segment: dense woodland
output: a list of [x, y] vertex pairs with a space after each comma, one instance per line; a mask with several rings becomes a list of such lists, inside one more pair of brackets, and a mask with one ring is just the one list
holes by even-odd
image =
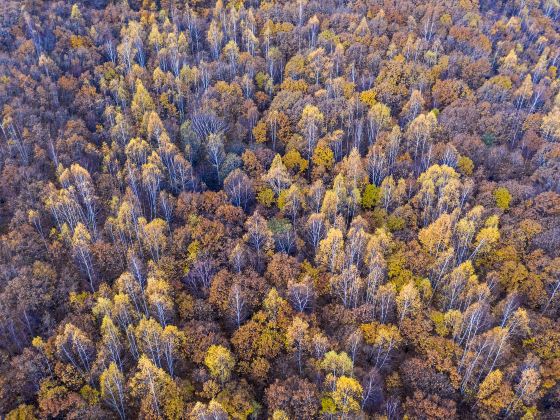
[[88, 0], [79, 1], [1, 0], [0, 17], [0, 416], [9, 419], [366, 419], [560, 419], [560, 179], [560, 3], [556, 0]]

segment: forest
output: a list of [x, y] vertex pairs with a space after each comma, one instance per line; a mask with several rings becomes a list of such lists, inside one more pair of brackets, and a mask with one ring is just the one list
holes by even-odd
[[332, 420], [560, 419], [560, 0], [0, 0], [0, 418], [11, 420], [55, 419]]

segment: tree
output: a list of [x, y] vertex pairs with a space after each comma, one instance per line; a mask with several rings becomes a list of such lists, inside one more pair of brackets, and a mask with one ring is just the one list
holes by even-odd
[[354, 147], [351, 151], [349, 155], [342, 160], [341, 165], [341, 170], [348, 185], [348, 189], [351, 190], [357, 188], [361, 189], [367, 182], [367, 174], [363, 166], [362, 160], [360, 155], [358, 149]]
[[152, 312], [163, 327], [165, 327], [172, 316], [174, 308], [174, 303], [171, 294], [172, 290], [170, 284], [165, 280], [161, 278], [153, 276], [150, 276], [147, 281], [147, 285], [145, 291], [146, 299]]
[[505, 211], [509, 209], [510, 204], [512, 197], [508, 189], [503, 187], [499, 187], [501, 188], [497, 188], [494, 192], [494, 196], [496, 204], [497, 207]]
[[560, 307], [560, 52], [559, 35], [560, 0], [474, 1], [280, 1], [204, 0], [60, 1], [1, 1], [0, 72], [0, 418], [278, 419], [423, 418], [559, 418], [560, 332], [557, 320]]
[[214, 419], [217, 420], [226, 420], [229, 418], [227, 413], [221, 404], [215, 400], [211, 400], [207, 405], [199, 401], [195, 405], [193, 409], [190, 414], [191, 418], [198, 420]]
[[361, 326], [365, 342], [372, 347], [372, 356], [376, 368], [380, 370], [388, 363], [392, 354], [399, 348], [402, 343], [403, 339], [397, 327], [391, 324], [383, 325], [385, 324], [370, 323], [372, 324], [365, 324]]
[[418, 236], [419, 241], [427, 252], [437, 258], [439, 254], [450, 246], [452, 231], [452, 217], [446, 213], [440, 216], [432, 223], [419, 231]]
[[137, 121], [141, 121], [146, 113], [155, 110], [155, 106], [151, 97], [149, 93], [144, 86], [141, 80], [137, 79], [135, 83], [135, 92], [131, 104], [131, 110]]
[[459, 307], [462, 299], [464, 290], [469, 286], [471, 287], [477, 283], [477, 277], [475, 274], [471, 261], [466, 261], [453, 269], [448, 276], [443, 292], [446, 299], [446, 305], [445, 307], [447, 310]]
[[94, 281], [95, 283], [95, 273], [93, 265], [93, 256], [90, 248], [91, 246], [91, 236], [88, 230], [82, 223], [77, 223], [72, 239], [72, 245], [74, 253], [82, 265], [86, 273], [89, 283], [90, 289], [95, 293]]
[[382, 130], [388, 128], [390, 123], [391, 118], [390, 111], [389, 107], [379, 102], [375, 102], [368, 112], [367, 116], [368, 118], [368, 144], [370, 145], [376, 142], [379, 134]]
[[425, 169], [429, 163], [425, 161], [425, 155], [427, 151], [427, 145], [437, 126], [437, 120], [434, 113], [430, 111], [430, 113], [418, 115], [415, 119], [411, 121], [406, 132], [406, 136], [410, 142], [414, 145], [414, 155], [420, 168]]
[[320, 139], [317, 144], [314, 150], [311, 160], [315, 166], [314, 171], [314, 177], [320, 179], [319, 176], [322, 176], [330, 170], [331, 170], [334, 165], [335, 161], [335, 157], [333, 152], [326, 140]]
[[288, 418], [299, 418], [309, 420], [317, 417], [319, 413], [319, 391], [316, 385], [308, 380], [297, 376], [290, 376], [284, 380], [277, 379], [269, 385], [265, 392], [265, 399], [270, 412], [275, 416], [279, 416], [281, 410]]
[[[276, 149], [276, 141], [280, 130], [285, 130], [288, 125], [287, 118], [284, 113], [280, 112], [276, 110], [270, 110], [266, 118], [266, 122], [268, 126], [268, 130], [270, 134], [272, 142], [272, 147], [275, 152]], [[283, 139], [286, 135], [282, 135]]]
[[278, 204], [281, 209], [285, 214], [290, 215], [292, 220], [292, 224], [295, 225], [296, 219], [302, 207], [303, 198], [301, 193], [298, 187], [294, 184], [292, 184], [289, 189], [285, 190], [281, 195], [278, 200]]
[[476, 237], [475, 243], [476, 247], [472, 253], [471, 258], [479, 254], [483, 254], [489, 251], [493, 244], [495, 244], [500, 238], [500, 233], [498, 228], [498, 224], [499, 220], [498, 216], [491, 216], [484, 222], [484, 227], [480, 229]]
[[222, 165], [226, 157], [224, 147], [223, 136], [219, 133], [210, 133], [207, 139], [206, 145], [207, 155], [208, 159], [215, 169], [216, 173], [216, 177], [218, 184], [221, 182], [221, 178], [220, 173]]
[[306, 142], [305, 155], [307, 159], [311, 159], [316, 145], [322, 130], [323, 120], [324, 122], [324, 116], [316, 106], [307, 104], [302, 111], [301, 117], [298, 123], [298, 126]]
[[391, 175], [383, 180], [380, 187], [381, 201], [386, 211], [388, 211], [391, 205], [394, 200], [395, 191], [396, 189], [396, 185], [394, 180]]
[[100, 381], [101, 395], [108, 405], [116, 411], [121, 419], [126, 419], [125, 402], [125, 391], [124, 376], [117, 366], [115, 362], [111, 362], [108, 368], [103, 371], [100, 377]]
[[213, 345], [208, 348], [204, 361], [212, 376], [218, 379], [223, 386], [230, 378], [233, 369], [235, 365], [235, 361], [230, 351], [223, 346]]
[[275, 194], [273, 190], [269, 188], [263, 188], [258, 192], [257, 197], [257, 201], [262, 205], [268, 208], [272, 206], [275, 200]]
[[161, 183], [163, 179], [162, 165], [161, 158], [154, 150], [148, 158], [148, 162], [142, 165], [142, 183], [148, 194], [150, 206], [150, 217], [155, 218], [157, 214], [157, 199]]
[[407, 414], [412, 417], [425, 416], [428, 418], [439, 419], [443, 420], [444, 419], [456, 417], [456, 406], [453, 400], [442, 398], [437, 395], [427, 395], [421, 391], [416, 391], [412, 398], [407, 398], [406, 404]]
[[255, 139], [255, 142], [261, 144], [266, 142], [267, 140], [266, 133], [267, 135], [267, 126], [265, 122], [261, 120], [253, 128], [251, 133]]
[[68, 188], [72, 191], [76, 191], [86, 211], [87, 216], [86, 218], [88, 227], [96, 238], [97, 234], [96, 213], [96, 202], [94, 184], [88, 171], [78, 164], [72, 164], [69, 171], [68, 169], [63, 171], [59, 178], [62, 185]]
[[166, 364], [167, 370], [171, 377], [175, 378], [175, 367], [176, 361], [181, 359], [183, 353], [183, 349], [186, 341], [186, 335], [174, 325], [167, 325], [162, 332], [162, 338], [163, 356]]
[[155, 366], [146, 356], [142, 355], [138, 361], [137, 372], [131, 379], [129, 383], [132, 395], [141, 401], [141, 412], [147, 416], [154, 416], [158, 418], [173, 418], [175, 419], [183, 417], [183, 403], [176, 385], [166, 373], [161, 369]]
[[274, 192], [278, 196], [282, 190], [290, 186], [291, 180], [287, 170], [279, 154], [276, 154], [269, 169], [267, 173], [263, 178], [264, 181], [269, 183]]
[[156, 218], [143, 226], [143, 241], [147, 250], [149, 251], [154, 261], [158, 262], [167, 246], [168, 237], [167, 239], [166, 234], [168, 230], [168, 226], [166, 222], [160, 218]]
[[304, 278], [301, 282], [297, 282], [289, 279], [288, 286], [288, 290], [290, 301], [295, 309], [299, 312], [303, 312], [309, 309], [313, 302], [315, 293], [312, 282], [310, 278]]
[[326, 373], [331, 375], [336, 378], [344, 376], [347, 374], [352, 374], [353, 368], [353, 364], [352, 360], [347, 353], [343, 352], [337, 353], [331, 350], [325, 354], [321, 363], [321, 367]]
[[103, 318], [101, 326], [102, 341], [105, 347], [105, 349], [112, 363], [116, 363], [118, 367], [122, 370], [122, 362], [121, 355], [123, 348], [121, 341], [120, 333], [118, 329], [113, 322], [111, 318], [107, 314]]
[[379, 188], [372, 184], [367, 184], [362, 195], [362, 200], [361, 204], [364, 209], [368, 210], [372, 210], [379, 203], [380, 199], [380, 188]]
[[331, 281], [331, 287], [333, 290], [334, 294], [338, 296], [344, 306], [348, 308], [354, 308], [358, 306], [360, 296], [363, 284], [363, 282], [359, 275], [358, 268], [354, 265], [343, 269], [340, 275], [334, 276]]
[[239, 169], [235, 169], [228, 175], [224, 181], [224, 188], [230, 200], [234, 205], [239, 206], [246, 210], [254, 198], [255, 194], [252, 181], [250, 179], [244, 172]]
[[399, 315], [400, 321], [402, 322], [406, 316], [414, 315], [421, 307], [421, 303], [419, 298], [418, 291], [413, 283], [409, 281], [401, 290], [396, 298], [397, 308]]
[[343, 260], [344, 241], [342, 233], [338, 228], [330, 228], [325, 239], [321, 240], [319, 244], [319, 251], [317, 255], [318, 261], [325, 265], [333, 273], [341, 268]]
[[287, 329], [286, 334], [287, 344], [295, 353], [299, 371], [301, 375], [302, 372], [302, 363], [303, 351], [305, 346], [308, 339], [308, 332], [309, 324], [305, 321], [299, 317], [294, 317], [291, 325]]
[[239, 54], [239, 48], [235, 40], [230, 40], [223, 49], [224, 56], [228, 57], [230, 64], [232, 74], [235, 75], [237, 72], [237, 62]]
[[256, 211], [252, 216], [247, 219], [245, 223], [245, 227], [247, 232], [244, 237], [245, 241], [257, 252], [257, 262], [259, 265], [261, 256], [272, 248], [272, 234], [264, 218]]
[[297, 149], [293, 148], [286, 152], [282, 159], [287, 169], [298, 174], [305, 172], [307, 170], [309, 163], [307, 160], [302, 157]]
[[534, 367], [528, 367], [522, 371], [520, 380], [515, 389], [515, 394], [516, 398], [513, 399], [507, 407], [505, 412], [509, 415], [511, 413], [517, 410], [517, 404], [522, 402], [524, 404], [528, 406], [534, 403], [537, 397], [537, 392], [541, 383], [540, 373]]
[[512, 391], [503, 380], [503, 373], [498, 369], [490, 372], [482, 382], [479, 387], [477, 395], [477, 399], [483, 412], [492, 416], [499, 415], [506, 406], [508, 402], [512, 399], [513, 395]]
[[154, 365], [159, 368], [162, 368], [163, 349], [162, 336], [163, 327], [156, 321], [152, 318], [147, 319], [142, 317], [135, 329], [136, 341], [140, 352], [149, 358]]
[[213, 50], [214, 58], [217, 59], [219, 55], [221, 45], [223, 37], [223, 33], [219, 24], [216, 20], [212, 20], [209, 27], [207, 35], [207, 39]]
[[415, 88], [411, 94], [409, 101], [405, 104], [400, 115], [404, 117], [406, 122], [409, 122], [415, 119], [420, 113], [423, 109], [425, 102], [421, 92]]
[[72, 324], [68, 323], [64, 327], [63, 331], [56, 338], [56, 348], [62, 359], [69, 363], [81, 374], [88, 378], [90, 373], [96, 350], [94, 345], [84, 332]]
[[243, 291], [239, 284], [234, 284], [230, 290], [229, 297], [229, 302], [231, 310], [234, 314], [236, 323], [238, 328], [241, 326], [241, 322], [245, 317], [246, 307], [247, 305]]
[[543, 313], [545, 313], [550, 306], [554, 301], [556, 295], [560, 289], [560, 258], [555, 258], [550, 265], [551, 280], [552, 278], [551, 285], [551, 291], [550, 296], [547, 301], [545, 306], [543, 308]]
[[415, 198], [417, 199], [419, 204], [423, 211], [423, 216], [424, 224], [427, 224], [444, 213], [449, 213], [459, 205], [461, 183], [459, 180], [459, 176], [454, 169], [446, 165], [433, 165], [419, 176], [418, 181], [420, 185], [420, 189]]
[[337, 378], [335, 391], [333, 391], [332, 396], [338, 410], [340, 410], [345, 417], [350, 413], [356, 412], [360, 410], [360, 404], [359, 402], [362, 396], [363, 388], [356, 379], [344, 376]]
[[324, 236], [326, 227], [323, 215], [319, 213], [312, 213], [309, 217], [306, 223], [306, 228], [308, 235], [309, 241], [312, 246], [314, 251], [314, 255], [316, 254], [320, 243]]

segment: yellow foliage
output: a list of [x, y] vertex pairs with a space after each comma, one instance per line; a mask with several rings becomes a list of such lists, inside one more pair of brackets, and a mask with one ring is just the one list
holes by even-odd
[[216, 377], [218, 379], [223, 383], [229, 380], [232, 370], [235, 365], [235, 361], [230, 351], [223, 346], [215, 345], [211, 345], [208, 350], [204, 362], [208, 368], [212, 376]]
[[71, 35], [70, 38], [71, 47], [74, 49], [75, 49], [86, 46], [87, 42], [85, 38], [81, 36], [77, 35]]
[[363, 91], [360, 94], [360, 100], [371, 108], [376, 102], [376, 93], [374, 89], [371, 89]]
[[332, 398], [335, 403], [338, 410], [346, 414], [352, 412], [359, 411], [360, 407], [359, 402], [361, 399], [363, 389], [359, 382], [353, 378], [342, 376], [336, 380], [336, 389], [332, 394]]
[[497, 207], [505, 211], [509, 209], [509, 206], [511, 202], [512, 197], [508, 189], [504, 187], [498, 187], [494, 192], [494, 196], [496, 204]]
[[282, 158], [283, 162], [287, 169], [291, 170], [295, 170], [297, 168], [298, 173], [303, 173], [308, 167], [308, 160], [304, 159], [301, 155], [298, 150], [294, 148], [289, 150]]
[[254, 138], [255, 136], [255, 141], [258, 143], [265, 143], [267, 140], [267, 126], [265, 122], [261, 120], [255, 126], [252, 131]]
[[477, 398], [481, 400], [486, 398], [496, 391], [502, 382], [503, 374], [499, 369], [495, 370], [488, 374], [481, 384], [479, 390], [477, 394]]
[[329, 146], [323, 141], [319, 141], [315, 149], [312, 157], [312, 161], [314, 165], [321, 166], [328, 170], [334, 165], [334, 154]]
[[282, 82], [281, 87], [282, 90], [306, 93], [308, 89], [308, 84], [302, 79], [296, 80], [290, 79], [292, 78], [287, 78]]

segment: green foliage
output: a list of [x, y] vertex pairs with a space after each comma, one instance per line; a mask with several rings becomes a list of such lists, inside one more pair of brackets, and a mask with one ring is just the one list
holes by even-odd
[[388, 274], [390, 280], [395, 286], [398, 292], [406, 284], [416, 279], [413, 273], [410, 269], [406, 268], [407, 261], [405, 256], [401, 253], [396, 253], [389, 258], [387, 262]]
[[379, 204], [380, 199], [381, 195], [381, 189], [372, 184], [367, 184], [362, 195], [362, 201], [361, 203], [363, 208], [367, 210], [371, 210], [372, 209]]
[[403, 218], [398, 216], [394, 214], [390, 214], [388, 217], [387, 215], [386, 224], [389, 231], [393, 232], [404, 229], [405, 225], [406, 227], [406, 222]]
[[426, 302], [430, 300], [433, 294], [433, 291], [432, 286], [429, 279], [420, 277], [416, 277], [415, 281], [415, 285], [417, 289], [422, 300]]
[[259, 89], [263, 89], [268, 78], [266, 74], [262, 72], [258, 72], [255, 77], [255, 80]]
[[88, 385], [84, 385], [80, 390], [80, 394], [89, 405], [94, 405], [98, 403], [99, 401], [99, 391], [95, 389]]
[[268, 188], [262, 188], [257, 195], [257, 199], [259, 203], [266, 207], [271, 207], [275, 201], [274, 193], [272, 189]]
[[443, 313], [435, 310], [430, 312], [430, 318], [433, 322], [436, 333], [441, 336], [444, 337], [449, 333], [449, 331], [445, 323], [445, 317]]
[[486, 146], [490, 147], [491, 146], [495, 143], [495, 135], [492, 133], [486, 132], [488, 133], [484, 133], [482, 137], [482, 140]]
[[272, 218], [272, 219], [268, 221], [268, 226], [270, 230], [273, 234], [280, 234], [289, 231], [291, 228], [291, 224], [288, 220], [281, 218]]
[[336, 410], [336, 405], [334, 401], [331, 397], [327, 396], [326, 396], [321, 399], [321, 414], [330, 415], [332, 415], [336, 413], [337, 409]]

